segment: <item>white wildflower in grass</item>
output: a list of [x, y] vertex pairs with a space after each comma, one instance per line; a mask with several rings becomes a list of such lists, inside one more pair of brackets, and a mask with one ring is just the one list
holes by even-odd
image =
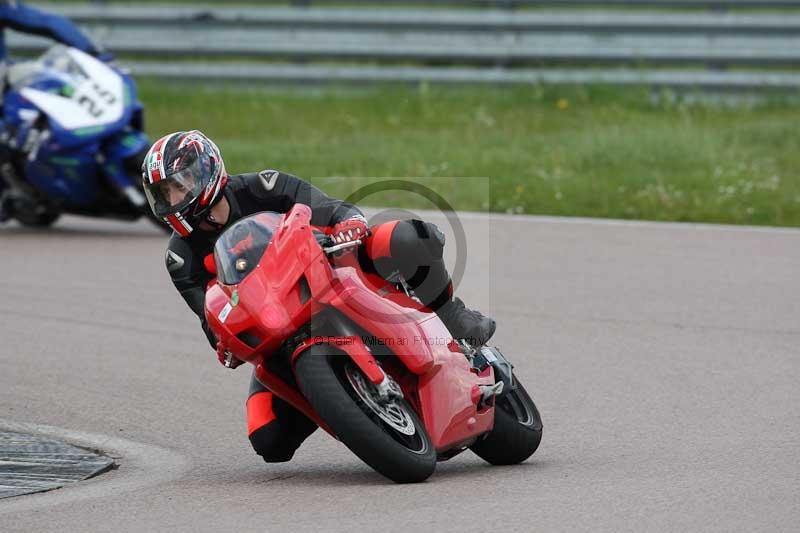
[[476, 109], [474, 113], [474, 119], [476, 123], [482, 126], [489, 127], [493, 127], [496, 123], [495, 118], [487, 111], [485, 107], [481, 106]]
[[769, 179], [768, 181], [770, 190], [774, 190], [773, 191], [777, 190], [780, 185], [780, 180], [781, 182], [780, 176], [776, 175], [772, 175]]
[[755, 187], [754, 182], [749, 180], [740, 180], [738, 183], [739, 188], [741, 189], [742, 193], [748, 195], [752, 192]]

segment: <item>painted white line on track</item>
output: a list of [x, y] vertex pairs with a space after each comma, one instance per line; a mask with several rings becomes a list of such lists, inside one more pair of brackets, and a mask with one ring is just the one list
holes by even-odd
[[0, 429], [16, 432], [34, 434], [60, 439], [76, 446], [97, 450], [113, 458], [118, 468], [90, 479], [67, 485], [55, 490], [5, 499], [0, 504], [0, 514], [34, 510], [38, 508], [72, 503], [83, 500], [113, 496], [129, 491], [162, 484], [174, 480], [183, 474], [190, 466], [187, 458], [169, 449], [105, 435], [70, 430], [44, 425], [14, 422], [0, 419]]

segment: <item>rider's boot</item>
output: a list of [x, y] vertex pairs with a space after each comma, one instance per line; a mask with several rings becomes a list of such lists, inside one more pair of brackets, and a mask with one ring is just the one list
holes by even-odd
[[496, 321], [475, 310], [468, 309], [460, 298], [453, 298], [440, 307], [436, 309], [436, 313], [454, 337], [465, 341], [474, 347], [478, 347], [489, 341], [496, 329]]

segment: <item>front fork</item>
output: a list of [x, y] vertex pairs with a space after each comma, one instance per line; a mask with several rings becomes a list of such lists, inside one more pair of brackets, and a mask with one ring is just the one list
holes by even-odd
[[116, 160], [107, 160], [102, 154], [98, 154], [98, 159], [104, 174], [112, 185], [123, 195], [127, 198], [130, 203], [138, 209], [143, 211], [147, 206], [147, 201], [139, 186], [135, 184], [124, 164], [124, 161]]
[[327, 318], [333, 330], [342, 334], [333, 336], [315, 335], [305, 340], [294, 350], [291, 360], [293, 365], [297, 358], [312, 345], [326, 344], [345, 353], [362, 372], [376, 388], [380, 401], [387, 402], [403, 398], [402, 390], [392, 377], [382, 369], [373, 356], [370, 349], [345, 319], [337, 314], [331, 313]]
[[149, 145], [149, 141], [143, 132], [136, 131], [130, 131], [110, 139], [104, 144], [103, 148], [97, 155], [97, 160], [109, 182], [139, 210], [144, 212], [147, 208], [147, 202], [142, 190], [138, 177], [141, 171], [141, 159]]
[[388, 373], [383, 370], [372, 355], [369, 349], [359, 336], [318, 336], [306, 340], [297, 347], [292, 355], [292, 364], [306, 350], [312, 345], [327, 344], [346, 353], [349, 357], [376, 388], [378, 402], [387, 404], [404, 398], [401, 388]]

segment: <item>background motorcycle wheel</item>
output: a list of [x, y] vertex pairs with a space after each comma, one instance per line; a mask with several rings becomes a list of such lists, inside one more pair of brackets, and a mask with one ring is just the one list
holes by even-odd
[[530, 457], [537, 449], [541, 441], [543, 427], [540, 415], [533, 401], [519, 381], [515, 378], [518, 388], [498, 398], [495, 404], [495, 421], [493, 430], [486, 436], [473, 444], [470, 448], [477, 455], [492, 465], [508, 465], [520, 463]]
[[428, 434], [419, 418], [404, 400], [395, 401], [383, 406], [374, 401], [375, 388], [347, 355], [328, 346], [311, 346], [295, 364], [295, 373], [302, 392], [320, 416], [343, 443], [354, 453], [377, 472], [398, 483], [420, 482], [428, 478], [434, 471], [437, 459], [436, 451]]
[[23, 210], [25, 211], [14, 212], [13, 217], [21, 224], [28, 227], [44, 228], [52, 225], [60, 217], [60, 213], [51, 211], [35, 212], [35, 210]]

